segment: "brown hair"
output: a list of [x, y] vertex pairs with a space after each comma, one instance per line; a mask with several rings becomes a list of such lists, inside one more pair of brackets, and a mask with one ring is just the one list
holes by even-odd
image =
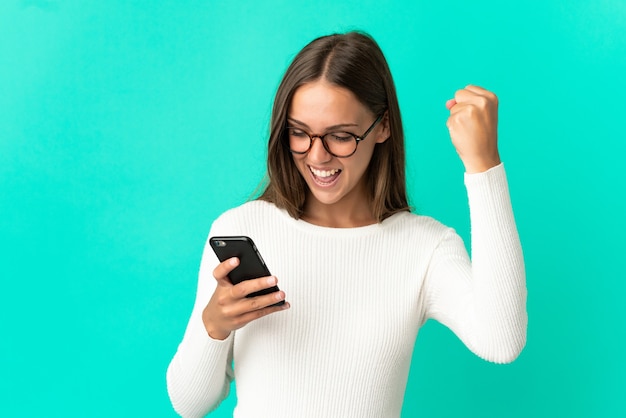
[[399, 107], [394, 84], [387, 62], [379, 46], [369, 35], [357, 31], [344, 34], [335, 34], [321, 37], [312, 41], [299, 52], [288, 68], [278, 88], [273, 106], [268, 147], [267, 169], [268, 183], [259, 199], [274, 203], [277, 207], [286, 209], [291, 216], [298, 219], [302, 214], [308, 187], [295, 165], [290, 152], [285, 144], [286, 139], [283, 135], [288, 111], [295, 90], [302, 85], [323, 78], [331, 83], [349, 90], [376, 116], [386, 111], [390, 130], [390, 138], [376, 146], [367, 171], [367, 190], [371, 203], [371, 211], [379, 222], [397, 212], [409, 210], [406, 193], [404, 136]]

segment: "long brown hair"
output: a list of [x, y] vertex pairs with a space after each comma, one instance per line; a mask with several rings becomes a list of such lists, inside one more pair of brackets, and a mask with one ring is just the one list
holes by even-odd
[[335, 34], [321, 37], [312, 41], [299, 52], [288, 68], [277, 91], [272, 112], [267, 163], [267, 185], [259, 199], [274, 203], [277, 207], [286, 209], [291, 216], [297, 219], [302, 215], [308, 187], [295, 165], [283, 135], [288, 111], [294, 92], [300, 86], [323, 78], [331, 83], [349, 90], [376, 116], [386, 111], [390, 130], [390, 138], [376, 146], [367, 171], [367, 190], [371, 203], [371, 211], [379, 222], [397, 212], [409, 210], [406, 192], [404, 135], [399, 107], [394, 84], [387, 62], [380, 48], [371, 36], [360, 32], [350, 32], [345, 34]]

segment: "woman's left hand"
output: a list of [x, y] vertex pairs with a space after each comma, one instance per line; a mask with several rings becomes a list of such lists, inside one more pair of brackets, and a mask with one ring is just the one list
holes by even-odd
[[482, 172], [500, 164], [497, 141], [498, 99], [492, 92], [476, 86], [469, 85], [463, 89], [457, 91], [453, 99], [447, 100], [446, 107], [451, 111], [447, 124], [453, 144], [463, 163], [467, 173], [473, 173]]

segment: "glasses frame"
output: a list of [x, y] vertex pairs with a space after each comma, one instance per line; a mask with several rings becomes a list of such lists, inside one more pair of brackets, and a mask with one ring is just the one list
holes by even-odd
[[[284, 128], [284, 130], [289, 137], [288, 129], [297, 129], [303, 132], [309, 137], [310, 141], [309, 147], [304, 151], [296, 151], [292, 150], [289, 144], [289, 140], [287, 137], [287, 143], [289, 150], [292, 154], [303, 155], [309, 152], [312, 147], [314, 138], [320, 139], [324, 148], [328, 153], [337, 158], [347, 158], [353, 155], [356, 151], [360, 142], [366, 139], [366, 138], [382, 119], [385, 113], [384, 112], [377, 117], [377, 118], [367, 130], [364, 134], [360, 136], [350, 132], [344, 131], [336, 131], [323, 134], [310, 134], [299, 128], [289, 126]], [[355, 146], [353, 151], [347, 155], [337, 155], [330, 150], [326, 142], [325, 137], [333, 133], [343, 133], [352, 136], [355, 140]]]

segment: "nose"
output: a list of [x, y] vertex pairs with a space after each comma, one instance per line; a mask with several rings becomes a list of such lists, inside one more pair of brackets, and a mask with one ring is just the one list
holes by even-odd
[[308, 153], [308, 157], [310, 161], [318, 163], [322, 163], [327, 162], [333, 158], [333, 157], [325, 148], [321, 137], [317, 136], [312, 136], [312, 144], [310, 149]]

